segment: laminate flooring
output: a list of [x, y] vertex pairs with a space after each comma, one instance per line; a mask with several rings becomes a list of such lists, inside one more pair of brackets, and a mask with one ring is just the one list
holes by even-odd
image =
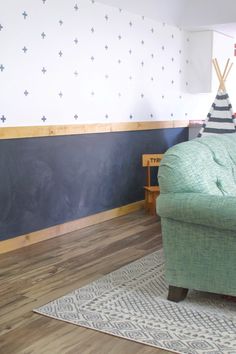
[[33, 309], [91, 282], [108, 273], [117, 269], [122, 266], [161, 248], [161, 232], [160, 223], [157, 216], [149, 216], [143, 211], [139, 211], [49, 240], [8, 253], [0, 255], [0, 354], [7, 354], [142, 354], [152, 354], [169, 353], [166, 351], [137, 343], [49, 318], [33, 313]]

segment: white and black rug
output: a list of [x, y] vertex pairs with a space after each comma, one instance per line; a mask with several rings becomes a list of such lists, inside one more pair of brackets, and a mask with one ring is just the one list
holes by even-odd
[[158, 251], [136, 261], [113, 272], [90, 284], [47, 304], [35, 310], [37, 313], [57, 319], [131, 340], [178, 353], [199, 354], [236, 354], [236, 303], [225, 300], [219, 295], [190, 291], [186, 300], [177, 304], [166, 300], [167, 288], [164, 278], [164, 263], [162, 251]]

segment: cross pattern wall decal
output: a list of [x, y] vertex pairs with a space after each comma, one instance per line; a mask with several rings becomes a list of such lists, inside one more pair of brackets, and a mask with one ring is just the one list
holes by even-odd
[[[6, 88], [0, 96], [0, 123], [18, 125], [53, 124], [88, 123], [114, 121], [134, 121], [180, 119], [185, 119], [190, 107], [188, 94], [183, 91], [183, 86], [187, 86], [186, 73], [189, 62], [186, 52], [189, 42], [189, 35], [180, 29], [139, 16], [117, 8], [107, 6], [93, 0], [68, 1], [44, 0], [34, 2], [33, 6], [27, 6], [25, 0], [14, 0], [14, 8], [6, 2], [0, 2], [0, 14], [4, 13], [4, 17], [0, 17], [0, 49], [1, 53], [0, 80]], [[7, 49], [11, 39], [11, 52]]]

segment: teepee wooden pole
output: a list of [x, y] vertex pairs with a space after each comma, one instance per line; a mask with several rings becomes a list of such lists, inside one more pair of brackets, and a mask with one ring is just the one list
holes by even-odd
[[212, 62], [216, 72], [218, 79], [220, 83], [219, 90], [221, 87], [222, 77], [219, 67], [219, 65], [217, 65], [218, 63], [216, 59], [213, 59]]
[[222, 78], [222, 75], [219, 65], [218, 61], [215, 57], [214, 61], [216, 65], [220, 78]]
[[217, 76], [220, 82], [221, 79], [220, 74], [218, 71], [218, 68], [217, 68], [215, 60], [217, 59], [213, 59], [212, 62], [216, 72]]
[[230, 60], [229, 58], [226, 63], [224, 71], [222, 77], [225, 82], [225, 75], [226, 75]]
[[225, 82], [232, 68], [233, 64], [232, 62], [224, 78], [224, 80]]
[[218, 62], [217, 58], [216, 60], [215, 58], [215, 63], [219, 74], [220, 80], [219, 78], [220, 82], [219, 89], [225, 90], [225, 88], [223, 76], [220, 69]]

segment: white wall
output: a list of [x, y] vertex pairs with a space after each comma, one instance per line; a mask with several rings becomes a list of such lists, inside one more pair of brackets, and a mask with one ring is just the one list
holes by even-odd
[[[63, 124], [105, 122], [183, 119], [204, 119], [211, 103], [208, 95], [191, 95], [187, 93], [188, 85], [187, 68], [190, 64], [187, 54], [191, 39], [188, 33], [178, 28], [154, 21], [129, 12], [88, 0], [77, 1], [78, 10], [74, 9], [77, 0], [51, 0], [33, 2], [29, 0], [10, 0], [6, 2], [0, 2], [1, 25], [0, 38], [0, 63], [4, 68], [0, 73], [0, 119], [4, 116], [7, 120], [0, 120], [0, 126], [38, 125], [43, 124]], [[28, 16], [23, 16], [24, 10]], [[27, 52], [22, 51], [26, 46]], [[64, 54], [59, 56], [60, 51]]]

